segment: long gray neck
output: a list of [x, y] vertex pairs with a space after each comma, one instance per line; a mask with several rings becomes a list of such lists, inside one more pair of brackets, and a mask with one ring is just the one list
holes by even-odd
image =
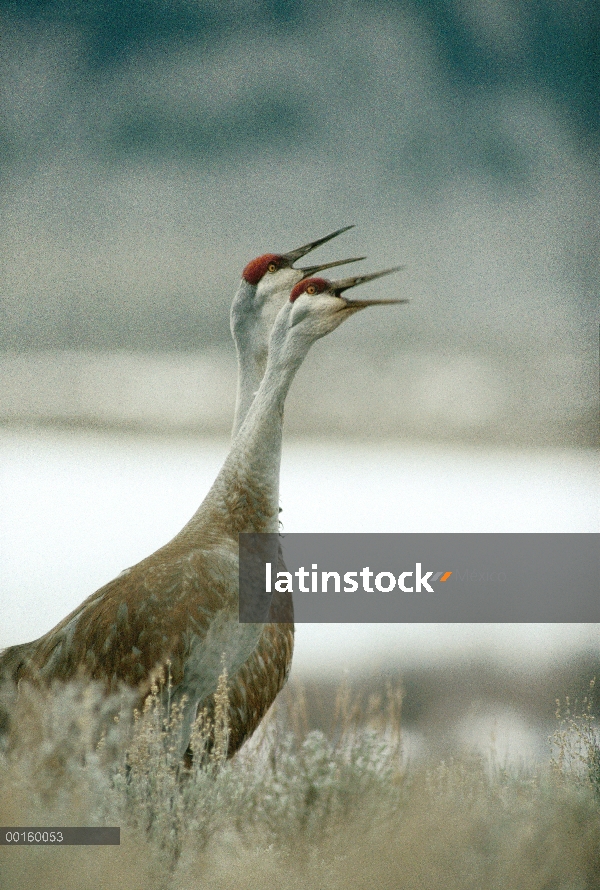
[[217, 538], [225, 536], [236, 540], [240, 532], [278, 533], [279, 524], [279, 485], [284, 403], [291, 383], [306, 354], [290, 355], [285, 347], [285, 329], [282, 329], [279, 342], [272, 343], [266, 371], [250, 409], [235, 439], [225, 462], [206, 498], [194, 516], [180, 534], [188, 536], [197, 532]]
[[267, 342], [261, 343], [255, 315], [256, 310], [253, 304], [256, 294], [256, 287], [242, 279], [231, 308], [230, 325], [236, 348], [238, 367], [238, 373], [235, 412], [232, 433], [232, 441], [236, 437], [246, 417], [263, 378], [266, 368], [268, 351]]
[[232, 440], [234, 440], [240, 430], [257, 393], [263, 378], [267, 362], [267, 350], [259, 354], [248, 349], [240, 349], [236, 340], [238, 364], [238, 375], [235, 411], [232, 432]]

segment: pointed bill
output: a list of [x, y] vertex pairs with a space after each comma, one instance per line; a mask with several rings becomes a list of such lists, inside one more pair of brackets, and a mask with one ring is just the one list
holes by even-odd
[[344, 297], [340, 297], [346, 304], [346, 308], [361, 309], [376, 305], [406, 304], [410, 302], [409, 298], [389, 299], [370, 299], [358, 300], [348, 299]]
[[341, 292], [362, 284], [396, 272], [405, 268], [403, 265], [386, 269], [381, 271], [360, 276], [355, 276], [332, 281], [332, 288], [337, 294]]
[[287, 253], [283, 255], [291, 264], [313, 250], [343, 233], [354, 227], [353, 224], [342, 228], [326, 236]]
[[403, 266], [397, 266], [378, 272], [360, 276], [355, 276], [335, 281], [332, 282], [332, 288], [338, 296], [345, 300], [349, 308], [360, 309], [375, 305], [379, 305], [408, 303], [409, 299], [375, 299], [355, 300], [341, 297], [342, 292], [365, 283], [396, 272], [406, 268]]
[[319, 272], [329, 268], [331, 268], [364, 260], [366, 257], [354, 257], [341, 260], [304, 268], [297, 270], [303, 272], [303, 277], [301, 280], [311, 277]]

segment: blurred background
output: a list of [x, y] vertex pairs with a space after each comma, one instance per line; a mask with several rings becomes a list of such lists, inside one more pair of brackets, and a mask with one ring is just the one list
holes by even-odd
[[[363, 314], [314, 347], [288, 398], [282, 482], [283, 521], [286, 531], [599, 531], [598, 485], [599, 203], [598, 6], [590, 0], [521, 3], [511, 0], [357, 0], [350, 2], [211, 0], [0, 0], [0, 193], [2, 229], [0, 269], [0, 450], [3, 478], [0, 647], [42, 634], [95, 588], [175, 534], [194, 511], [227, 452], [235, 392], [235, 359], [228, 326], [228, 309], [245, 262], [266, 251], [287, 251], [351, 222], [357, 227], [315, 254], [315, 262], [367, 253], [359, 271], [403, 263], [406, 271], [372, 285], [370, 294], [409, 297], [410, 305]], [[555, 696], [599, 664], [597, 628], [589, 627], [299, 628], [295, 672], [335, 680], [345, 668], [358, 677], [410, 676], [406, 714], [422, 714], [432, 675], [448, 710], [467, 720], [477, 699], [481, 713], [531, 714], [532, 672], [548, 680], [550, 667], [571, 672], [534, 693], [551, 718]], [[508, 667], [518, 673], [519, 695], [506, 679]]]

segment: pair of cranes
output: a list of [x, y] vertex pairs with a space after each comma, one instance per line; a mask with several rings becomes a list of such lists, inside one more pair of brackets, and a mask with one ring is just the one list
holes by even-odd
[[224, 666], [229, 680], [229, 755], [233, 754], [254, 731], [286, 681], [291, 664], [294, 636], [293, 611], [289, 603], [289, 623], [241, 624], [238, 618], [238, 534], [279, 532], [279, 482], [284, 402], [292, 380], [314, 342], [332, 331], [353, 314], [371, 305], [402, 302], [406, 300], [350, 300], [343, 294], [351, 288], [395, 271], [398, 267], [371, 274], [331, 281], [314, 275], [327, 269], [364, 258], [354, 258], [298, 269], [293, 263], [351, 227], [346, 227], [286, 254], [264, 254], [246, 265], [231, 308], [231, 328], [238, 356], [238, 382], [232, 445], [224, 463], [204, 501], [185, 527], [167, 544], [99, 589], [49, 632], [35, 641], [11, 647], [0, 654], [0, 680], [14, 684], [27, 680], [47, 686], [82, 678], [100, 683], [110, 693], [124, 684], [137, 690], [141, 701], [149, 692], [152, 677], [169, 663], [172, 701], [182, 704], [182, 757], [186, 751], [198, 709], [210, 707]]

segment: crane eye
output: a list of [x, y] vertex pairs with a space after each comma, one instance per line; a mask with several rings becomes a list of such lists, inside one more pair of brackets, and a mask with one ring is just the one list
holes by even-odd
[[306, 293], [310, 295], [314, 295], [316, 292], [316, 287], [313, 285], [309, 285], [306, 289]]
[[269, 273], [274, 273], [278, 268], [277, 264], [273, 262], [269, 263], [267, 268]]

